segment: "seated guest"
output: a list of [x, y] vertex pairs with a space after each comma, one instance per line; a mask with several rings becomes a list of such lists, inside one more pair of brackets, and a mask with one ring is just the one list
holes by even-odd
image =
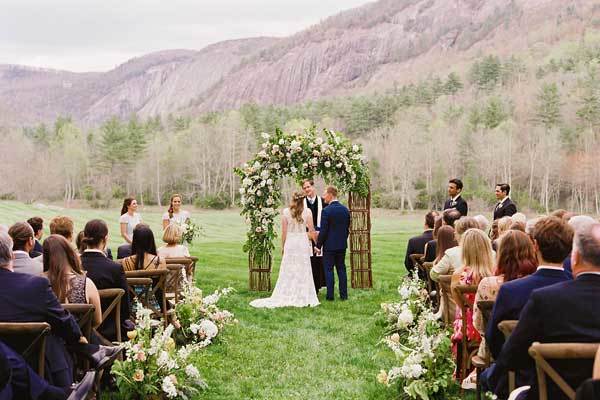
[[133, 231], [132, 251], [133, 255], [122, 260], [123, 269], [127, 271], [153, 269], [166, 269], [166, 263], [162, 258], [157, 255], [154, 236], [152, 231], [148, 225], [139, 223]]
[[[459, 269], [462, 265], [462, 250], [460, 245], [459, 245], [446, 250], [443, 256], [438, 262], [434, 263], [433, 267], [430, 272], [431, 280], [438, 281], [439, 275], [451, 275], [454, 271]], [[455, 233], [457, 241], [459, 244], [462, 235], [469, 229], [474, 228], [478, 229], [479, 225], [473, 217], [461, 217], [455, 224]]]
[[479, 214], [474, 217], [479, 224], [479, 230], [480, 228], [483, 232], [487, 233], [490, 227], [490, 223], [488, 219], [483, 215]]
[[525, 233], [526, 228], [526, 224], [524, 222], [518, 221], [513, 221], [511, 225], [510, 226], [509, 230], [513, 230], [520, 231], [524, 233]]
[[594, 364], [592, 378], [585, 381], [577, 390], [576, 396], [576, 400], [595, 400], [600, 398], [600, 347], [596, 353]]
[[[538, 265], [537, 255], [533, 244], [527, 235], [523, 232], [513, 230], [504, 234], [499, 243], [499, 249], [496, 259], [496, 267], [494, 275], [482, 279], [478, 286], [474, 306], [473, 324], [482, 336], [485, 335], [483, 315], [477, 306], [477, 302], [482, 301], [495, 301], [500, 287], [505, 283], [534, 273]], [[486, 350], [485, 339], [480, 347], [479, 356], [485, 359], [486, 355]]]
[[[505, 320], [518, 320], [522, 310], [534, 290], [559, 283], [569, 279], [562, 267], [562, 261], [571, 252], [573, 233], [572, 228], [561, 220], [554, 217], [544, 217], [539, 219], [533, 228], [530, 235], [534, 242], [538, 259], [540, 264], [535, 272], [528, 276], [505, 283], [500, 287], [486, 331], [486, 342], [493, 357], [497, 359], [504, 344], [504, 336], [497, 326], [501, 322]], [[508, 385], [505, 376], [500, 375], [488, 380], [488, 388], [499, 395], [507, 393]], [[482, 373], [482, 379], [495, 374], [493, 366]]]
[[[437, 238], [437, 242], [436, 249], [437, 253], [433, 263], [439, 262], [445, 254], [447, 250], [458, 246], [454, 229], [451, 226], [445, 225], [438, 229]], [[443, 294], [440, 298], [441, 300], [440, 306], [436, 318], [441, 318], [447, 308], [450, 307], [449, 312], [452, 317], [455, 313], [455, 304], [452, 298], [450, 298], [450, 304], [446, 304], [446, 298]], [[439, 289], [443, 292], [443, 289]]]
[[25, 273], [35, 275], [39, 275], [43, 273], [43, 266], [40, 257], [34, 259], [29, 256], [34, 246], [34, 232], [29, 223], [23, 222], [18, 222], [11, 226], [8, 232], [13, 241], [13, 252], [15, 259], [13, 262], [13, 268], [15, 272]]
[[171, 257], [190, 257], [189, 251], [187, 247], [181, 244], [183, 231], [181, 227], [177, 224], [169, 224], [165, 229], [163, 235], [163, 240], [166, 244], [166, 246], [159, 247], [157, 251], [159, 257], [163, 259]]
[[[452, 294], [457, 304], [462, 302], [460, 294], [454, 290], [460, 285], [478, 285], [481, 280], [492, 275], [492, 270], [494, 263], [494, 257], [491, 246], [491, 242], [484, 232], [477, 228], [473, 229], [469, 229], [462, 235], [460, 243], [462, 250], [462, 266], [453, 273], [451, 283]], [[468, 341], [477, 343], [481, 341], [481, 337], [479, 333], [473, 325], [473, 316], [472, 311], [475, 298], [475, 294], [470, 293], [463, 296], [470, 307], [467, 309], [466, 322], [467, 322], [466, 333]], [[455, 307], [455, 317], [453, 326], [454, 332], [452, 336], [453, 351], [456, 356], [458, 347], [462, 339], [462, 326], [463, 324], [461, 308]], [[469, 376], [463, 377], [462, 388], [469, 389], [475, 388], [476, 382], [476, 375], [474, 369]]]
[[[101, 220], [91, 220], [85, 225], [84, 234], [82, 241], [86, 248], [81, 256], [82, 267], [87, 271], [87, 277], [93, 281], [98, 290], [114, 288], [120, 288], [124, 290], [125, 294], [121, 299], [121, 308], [120, 314], [122, 331], [126, 331], [131, 330], [131, 323], [127, 322], [130, 317], [130, 302], [127, 281], [122, 266], [106, 257], [104, 251], [108, 238], [108, 228], [105, 222]], [[99, 328], [99, 332], [108, 340], [115, 341], [116, 337], [114, 314], [111, 313]], [[102, 302], [102, 310], [106, 310], [111, 301]]]
[[[595, 223], [596, 221], [591, 217], [583, 215], [577, 215], [579, 216], [574, 216], [569, 219], [567, 223], [572, 227], [575, 233], [586, 225]], [[563, 267], [568, 276], [572, 279], [573, 275], [572, 276], [571, 263], [571, 254], [569, 254], [563, 263]]]
[[30, 256], [34, 258], [42, 255], [42, 245], [40, 241], [43, 235], [43, 219], [40, 217], [33, 217], [27, 220], [27, 221], [31, 226], [34, 232], [35, 241], [33, 250], [31, 251]]
[[432, 233], [433, 239], [427, 242], [425, 246], [424, 253], [424, 262], [433, 262], [436, 257], [436, 251], [437, 235], [438, 231], [442, 225], [443, 222], [441, 216], [437, 216], [435, 219], [434, 228]]
[[12, 240], [8, 234], [0, 232], [0, 305], [0, 322], [47, 322], [51, 327], [51, 332], [46, 341], [46, 379], [50, 384], [63, 388], [68, 388], [73, 382], [73, 370], [71, 357], [67, 352], [65, 344], [71, 346], [76, 350], [84, 350], [92, 360], [97, 368], [101, 368], [114, 359], [122, 349], [117, 347], [113, 349], [102, 346], [78, 345], [86, 342], [75, 319], [66, 311], [62, 307], [52, 290], [48, 281], [45, 277], [13, 272], [12, 259]]
[[[531, 388], [526, 392], [521, 392], [518, 399], [539, 399], [538, 382], [535, 375], [535, 363], [527, 352], [533, 342], [549, 343], [560, 342], [584, 343], [600, 343], [600, 314], [596, 311], [600, 300], [600, 224], [595, 223], [584, 227], [576, 233], [573, 243], [572, 266], [575, 279], [562, 282], [533, 291], [520, 315], [519, 322], [504, 346], [496, 362], [495, 374], [504, 373], [509, 370], [528, 370], [530, 379], [527, 383]], [[552, 365], [559, 375], [572, 387], [576, 388], [586, 379], [592, 376], [592, 360], [570, 360], [558, 361], [554, 360]], [[547, 379], [548, 398], [555, 400], [567, 399], [566, 395], [560, 390], [552, 380]], [[564, 225], [564, 221], [552, 216], [552, 220], [560, 221]], [[551, 236], [563, 236], [559, 234], [552, 232]], [[555, 264], [559, 266], [561, 260], [557, 259]], [[535, 231], [541, 229], [536, 226]], [[567, 229], [572, 236], [572, 231]]]
[[413, 254], [424, 254], [425, 246], [429, 241], [433, 239], [433, 232], [435, 221], [435, 217], [437, 216], [437, 212], [431, 211], [425, 215], [424, 232], [420, 235], [416, 236], [409, 239], [404, 261], [405, 267], [409, 275], [411, 276], [416, 267], [410, 257]]
[[73, 221], [70, 217], [64, 216], [58, 216], [50, 219], [50, 233], [60, 235], [64, 237], [69, 243], [72, 243], [74, 238], [74, 225]]
[[513, 223], [516, 222], [520, 222], [524, 224], [527, 222], [527, 218], [525, 214], [518, 212], [511, 216]]
[[448, 225], [454, 227], [455, 222], [459, 220], [461, 216], [460, 212], [455, 209], [447, 209], [449, 210], [445, 210], [442, 214], [442, 217], [443, 225]]
[[95, 376], [95, 371], [88, 372], [84, 378], [76, 387], [67, 389], [51, 385], [36, 373], [26, 362], [23, 357], [2, 341], [0, 341], [0, 400], [10, 400], [14, 399], [25, 400], [74, 400], [78, 399], [85, 400], [92, 390]]
[[502, 235], [509, 230], [512, 224], [512, 218], [510, 217], [503, 217], [495, 221], [497, 224], [497, 228], [496, 239], [492, 241], [492, 248], [497, 251], [497, 244]]
[[54, 293], [61, 303], [80, 304], [93, 304], [95, 308], [92, 326], [95, 328], [100, 325], [102, 318], [102, 310], [98, 291], [92, 280], [88, 278], [82, 269], [80, 259], [78, 255], [65, 238], [60, 235], [51, 234], [43, 243], [44, 252], [43, 259], [47, 277]]
[[85, 237], [84, 231], [80, 231], [77, 235], [75, 241], [76, 247], [79, 254], [83, 254], [83, 253], [87, 247], [85, 243], [83, 241], [84, 235]]

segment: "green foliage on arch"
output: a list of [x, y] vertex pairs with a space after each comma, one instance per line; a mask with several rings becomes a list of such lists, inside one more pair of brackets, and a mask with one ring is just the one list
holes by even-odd
[[242, 207], [241, 215], [245, 217], [248, 225], [247, 241], [244, 246], [244, 251], [251, 251], [257, 260], [266, 254], [270, 254], [274, 248], [273, 241], [277, 235], [274, 229], [274, 221], [281, 203], [281, 192], [278, 187], [281, 178], [288, 176], [299, 182], [304, 179], [320, 176], [343, 192], [353, 192], [367, 197], [369, 190], [369, 178], [367, 164], [360, 145], [352, 143], [341, 134], [325, 129], [320, 136], [313, 128], [300, 133], [286, 133], [277, 129], [274, 135], [262, 134], [264, 141], [261, 149], [254, 158], [235, 171], [240, 177], [242, 182], [240, 190]]

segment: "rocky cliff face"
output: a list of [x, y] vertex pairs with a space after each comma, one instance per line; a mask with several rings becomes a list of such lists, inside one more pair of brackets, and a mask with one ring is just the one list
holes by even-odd
[[160, 52], [132, 60], [107, 73], [89, 73], [79, 74], [14, 66], [0, 66], [0, 120], [24, 123], [51, 120], [60, 115], [68, 115], [89, 123], [98, 123], [113, 115], [126, 117], [133, 113], [143, 116], [185, 112], [189, 113], [236, 108], [247, 102], [266, 104], [286, 104], [327, 96], [340, 95], [389, 87], [394, 82], [402, 82], [463, 63], [481, 52], [512, 52], [525, 49], [539, 41], [552, 41], [579, 34], [600, 15], [600, 9], [593, 0], [380, 0], [326, 19], [321, 23], [287, 38], [259, 38], [222, 42], [196, 52], [180, 50]]

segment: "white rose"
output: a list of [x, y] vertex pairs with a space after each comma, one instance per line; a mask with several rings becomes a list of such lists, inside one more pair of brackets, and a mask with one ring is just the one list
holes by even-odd
[[308, 167], [308, 163], [303, 163], [303, 168], [307, 168]]
[[290, 169], [292, 173], [296, 173], [298, 171], [297, 168], [292, 166]]
[[331, 167], [331, 163], [328, 161], [327, 160], [324, 164], [326, 168], [327, 168]]
[[277, 153], [279, 151], [280, 147], [276, 144], [274, 146], [273, 144], [272, 151], [273, 153]]
[[278, 143], [280, 144], [278, 145], [284, 145], [285, 142], [284, 139], [280, 139]]
[[266, 181], [264, 180], [262, 180], [260, 184], [261, 188], [262, 187], [266, 186]]
[[199, 332], [204, 334], [207, 339], [211, 339], [218, 335], [218, 331], [219, 331], [217, 326], [213, 321], [206, 319], [205, 319], [200, 322], [200, 328]]
[[343, 149], [342, 148], [340, 152], [342, 155], [346, 155], [347, 154], [347, 150], [344, 148]]
[[337, 168], [341, 168], [343, 164], [341, 163], [337, 163], [336, 166]]
[[272, 185], [273, 184], [273, 180], [269, 178], [266, 183], [269, 185]]
[[318, 160], [316, 158], [312, 158], [310, 161], [311, 165], [313, 166], [317, 166], [318, 164]]
[[352, 150], [355, 152], [358, 152], [359, 150], [359, 146], [355, 144], [352, 146]]
[[413, 322], [413, 315], [410, 309], [403, 309], [399, 316], [398, 317], [398, 327], [401, 328], [405, 328], [412, 324]]

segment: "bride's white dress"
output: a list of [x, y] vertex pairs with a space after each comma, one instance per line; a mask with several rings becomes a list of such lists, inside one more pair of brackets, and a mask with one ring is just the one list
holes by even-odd
[[302, 216], [304, 222], [299, 222], [291, 217], [290, 209], [286, 208], [283, 212], [283, 216], [287, 221], [287, 234], [278, 279], [271, 297], [252, 301], [250, 305], [254, 307], [263, 308], [316, 306], [320, 304], [317, 297], [313, 279], [310, 259], [311, 251], [311, 244], [307, 235], [307, 224], [308, 218], [312, 218], [308, 209], [304, 209]]

